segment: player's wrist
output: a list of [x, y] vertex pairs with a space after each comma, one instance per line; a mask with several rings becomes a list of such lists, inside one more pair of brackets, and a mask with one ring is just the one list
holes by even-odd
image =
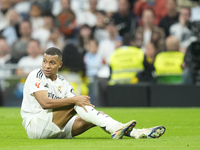
[[77, 105], [78, 100], [77, 99], [75, 95], [73, 98], [72, 96], [72, 104]]

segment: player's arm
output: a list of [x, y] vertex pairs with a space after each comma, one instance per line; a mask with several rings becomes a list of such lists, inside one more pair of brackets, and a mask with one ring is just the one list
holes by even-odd
[[85, 110], [86, 112], [87, 110], [85, 108], [86, 105], [94, 107], [95, 106], [90, 103], [90, 97], [88, 96], [76, 96], [68, 98], [58, 99], [49, 99], [48, 96], [47, 92], [45, 90], [41, 90], [41, 91], [34, 92], [34, 95], [37, 101], [39, 102], [43, 109], [50, 109], [57, 108], [65, 106], [76, 105], [83, 107]]

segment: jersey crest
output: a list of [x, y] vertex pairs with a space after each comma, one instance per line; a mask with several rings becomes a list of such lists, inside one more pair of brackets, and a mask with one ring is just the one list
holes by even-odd
[[61, 86], [58, 87], [58, 91], [61, 95], [62, 91]]

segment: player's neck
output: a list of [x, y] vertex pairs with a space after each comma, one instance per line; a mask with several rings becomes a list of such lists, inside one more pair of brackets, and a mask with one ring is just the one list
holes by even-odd
[[56, 75], [52, 77], [48, 77], [53, 81], [55, 81], [57, 79], [57, 75]]

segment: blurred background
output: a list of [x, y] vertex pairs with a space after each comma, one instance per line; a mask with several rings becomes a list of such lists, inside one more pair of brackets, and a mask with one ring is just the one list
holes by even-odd
[[23, 97], [23, 86], [27, 76], [32, 70], [41, 67], [43, 58], [42, 54], [50, 47], [57, 47], [62, 51], [63, 59], [63, 66], [58, 72], [72, 84], [77, 95], [89, 95], [92, 103], [98, 107], [129, 106], [140, 106], [144, 107], [155, 106], [174, 106], [179, 107], [196, 106], [200, 106], [200, 0], [0, 0], [0, 106], [21, 106], [21, 102]]

